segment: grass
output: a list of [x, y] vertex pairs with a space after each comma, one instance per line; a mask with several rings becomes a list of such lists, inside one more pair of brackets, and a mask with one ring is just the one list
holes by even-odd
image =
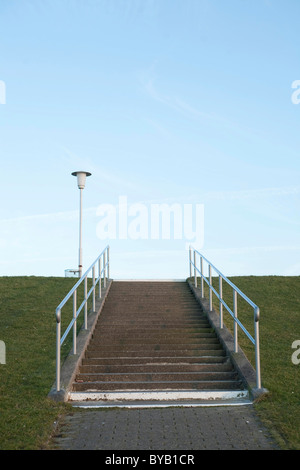
[[[1, 277], [0, 282], [0, 339], [6, 343], [6, 365], [0, 365], [0, 450], [43, 449], [47, 448], [54, 424], [60, 416], [70, 411], [70, 405], [52, 402], [47, 396], [55, 379], [55, 308], [74, 284], [75, 280], [71, 278], [33, 277]], [[293, 365], [291, 358], [293, 352], [292, 343], [296, 340], [300, 340], [300, 277], [250, 276], [230, 279], [261, 308], [260, 330], [262, 379], [263, 384], [270, 392], [266, 398], [255, 405], [257, 412], [261, 418], [275, 434], [283, 448], [300, 450], [300, 365]], [[239, 317], [253, 334], [253, 314], [239, 298], [238, 301]], [[239, 331], [239, 342], [249, 358], [254, 361], [253, 347], [242, 331]], [[63, 332], [72, 315], [72, 298], [63, 310]], [[223, 286], [224, 298], [228, 305], [232, 305], [232, 293]], [[63, 348], [63, 356], [67, 354], [71, 347], [72, 333], [70, 339]], [[227, 313], [224, 317], [226, 326], [231, 328], [232, 320]], [[83, 294], [79, 293], [78, 306]], [[219, 305], [215, 302], [216, 310]]]

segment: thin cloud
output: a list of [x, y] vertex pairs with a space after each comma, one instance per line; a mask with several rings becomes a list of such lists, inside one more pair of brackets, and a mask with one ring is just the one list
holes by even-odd
[[148, 71], [142, 74], [141, 79], [144, 90], [148, 95], [149, 97], [167, 107], [168, 107], [190, 119], [200, 119], [203, 123], [221, 126], [243, 135], [250, 135], [254, 137], [257, 136], [257, 130], [242, 125], [241, 124], [228, 119], [226, 117], [218, 115], [214, 113], [208, 113], [200, 110], [196, 107], [192, 105], [182, 98], [177, 96], [170, 96], [159, 91], [158, 90], [155, 84], [155, 80], [154, 75], [155, 65], [152, 65]]
[[190, 117], [200, 117], [208, 119], [212, 118], [211, 114], [204, 113], [193, 107], [186, 102], [182, 98], [168, 96], [158, 92], [154, 84], [154, 79], [149, 78], [145, 84], [144, 88], [150, 97], [156, 101], [165, 105], [173, 109]]

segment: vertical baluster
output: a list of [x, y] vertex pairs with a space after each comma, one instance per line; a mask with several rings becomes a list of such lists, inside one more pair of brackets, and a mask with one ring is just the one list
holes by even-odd
[[209, 308], [211, 312], [212, 310], [212, 288], [211, 290], [212, 284], [212, 277], [211, 270], [211, 266], [209, 263]]
[[77, 310], [77, 290], [75, 290], [73, 294], [73, 319], [75, 320], [73, 326], [73, 354], [75, 355], [77, 351], [77, 322], [76, 318]]
[[107, 250], [107, 277], [109, 280], [110, 276], [110, 248], [108, 245]]
[[60, 390], [60, 368], [61, 358], [60, 360], [61, 352], [61, 347], [60, 343], [61, 339], [61, 311], [60, 309], [57, 313], [56, 318], [57, 316], [56, 325], [56, 391], [59, 392]]
[[197, 278], [196, 263], [196, 252], [194, 249], [194, 280], [195, 288], [197, 288]]
[[203, 258], [201, 255], [200, 260], [200, 264], [201, 280], [201, 297], [204, 298], [204, 287], [203, 270]]
[[84, 329], [87, 330], [87, 313], [88, 309], [87, 288], [87, 280], [88, 282], [87, 274], [84, 279], [84, 298], [85, 302], [84, 307]]
[[[237, 353], [238, 351], [238, 326], [235, 320], [234, 323], [234, 352]], [[236, 318], [238, 317], [237, 306], [237, 293], [235, 289], [233, 292], [233, 309], [234, 317]]]
[[223, 305], [221, 301], [223, 299], [222, 284], [222, 277], [223, 276], [219, 275], [219, 306], [220, 324], [220, 328], [223, 328]]
[[256, 380], [257, 388], [260, 389], [261, 387], [261, 379], [260, 358], [260, 353], [259, 332], [259, 324], [260, 310], [257, 306], [254, 310], [254, 320], [255, 340], [255, 350], [256, 370]]
[[101, 256], [98, 261], [98, 268], [99, 276], [98, 274], [99, 280], [99, 298], [101, 298]]
[[103, 257], [103, 273], [104, 271], [103, 278], [104, 282], [103, 284], [105, 289], [106, 287], [106, 254], [104, 250]]
[[95, 291], [96, 287], [95, 282], [95, 264], [92, 269], [93, 281], [93, 295], [92, 300], [93, 298], [93, 303], [92, 308], [94, 313], [96, 309], [95, 304], [95, 296], [96, 292]]

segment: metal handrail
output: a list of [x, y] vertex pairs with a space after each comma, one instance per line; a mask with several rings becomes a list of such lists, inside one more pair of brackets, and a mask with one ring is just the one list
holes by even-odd
[[[193, 278], [193, 270], [195, 287], [197, 288], [197, 272], [200, 276], [201, 286], [201, 297], [204, 298], [204, 282], [209, 286], [209, 308], [212, 312], [212, 293], [214, 293], [219, 300], [219, 312], [220, 328], [223, 329], [223, 305], [234, 320], [234, 352], [238, 353], [238, 325], [255, 347], [256, 379], [256, 385], [259, 390], [261, 387], [260, 352], [259, 337], [259, 328], [260, 310], [258, 306], [248, 297], [232, 282], [224, 275], [206, 258], [198, 251], [191, 246], [189, 247], [189, 259], [190, 277]], [[254, 318], [254, 339], [238, 318], [237, 295], [241, 297], [253, 308]], [[223, 299], [223, 279], [233, 290], [233, 312]], [[219, 292], [212, 286], [212, 269], [219, 277]], [[204, 274], [203, 265], [203, 261], [207, 263], [208, 267], [208, 279]], [[200, 258], [200, 268], [197, 267], [197, 254]]]
[[[99, 282], [98, 298], [101, 298], [101, 280], [103, 274], [103, 286], [106, 287], [106, 281], [109, 277], [109, 246], [107, 246], [100, 254], [88, 269], [77, 282], [57, 307], [55, 311], [56, 317], [56, 391], [60, 392], [60, 376], [61, 354], [61, 347], [72, 328], [73, 328], [73, 354], [76, 354], [77, 348], [77, 319], [84, 306], [84, 329], [87, 330], [87, 303], [90, 296], [92, 293], [92, 310], [95, 311], [96, 293], [96, 287]], [[61, 319], [62, 309], [71, 297], [73, 297], [73, 317], [62, 336], [61, 335]], [[77, 290], [82, 283], [84, 283], [84, 299], [77, 310]], [[88, 292], [87, 288], [88, 274], [92, 271], [92, 286]], [[98, 266], [98, 275], [97, 280], [95, 274], [97, 264]]]

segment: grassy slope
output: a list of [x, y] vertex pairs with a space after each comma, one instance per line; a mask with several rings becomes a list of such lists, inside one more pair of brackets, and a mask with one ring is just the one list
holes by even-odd
[[[36, 449], [45, 447], [53, 428], [53, 424], [59, 415], [69, 409], [68, 405], [55, 403], [47, 399], [47, 395], [53, 383], [55, 376], [55, 308], [69, 290], [74, 284], [74, 279], [27, 277], [2, 277], [0, 281], [0, 339], [6, 343], [6, 365], [0, 365], [0, 449]], [[263, 385], [270, 390], [270, 396], [256, 405], [258, 413], [268, 425], [282, 436], [288, 448], [300, 449], [300, 365], [294, 365], [291, 360], [292, 351], [291, 346], [294, 340], [300, 340], [300, 277], [261, 277], [251, 276], [232, 278], [233, 282], [261, 307], [260, 333], [261, 337], [261, 356]], [[246, 322], [249, 320], [249, 329], [252, 329], [252, 313], [239, 301], [239, 318]], [[242, 347], [252, 359], [252, 348], [242, 331], [239, 336]], [[63, 312], [64, 323], [70, 320], [72, 303]], [[225, 299], [231, 304], [231, 293], [224, 290]], [[232, 322], [228, 317], [224, 319], [228, 327]], [[65, 355], [70, 347], [70, 343], [63, 348]]]

